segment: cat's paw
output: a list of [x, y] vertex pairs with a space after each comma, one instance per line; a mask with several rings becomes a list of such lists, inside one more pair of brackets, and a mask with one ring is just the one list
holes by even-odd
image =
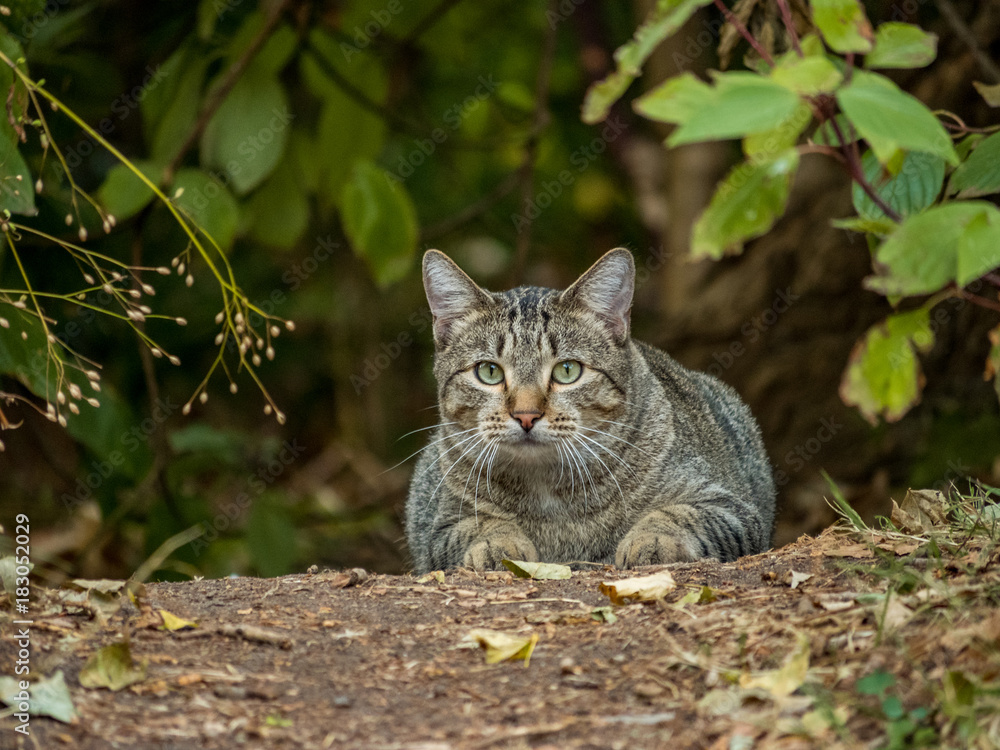
[[688, 546], [682, 543], [674, 537], [661, 534], [629, 532], [618, 546], [615, 557], [616, 566], [620, 568], [631, 568], [648, 565], [690, 561], [697, 558], [690, 553]]
[[535, 546], [527, 539], [522, 536], [509, 535], [480, 540], [472, 544], [466, 552], [463, 559], [463, 566], [474, 569], [478, 571], [503, 569], [502, 560], [507, 559], [532, 562], [538, 561], [538, 555]]

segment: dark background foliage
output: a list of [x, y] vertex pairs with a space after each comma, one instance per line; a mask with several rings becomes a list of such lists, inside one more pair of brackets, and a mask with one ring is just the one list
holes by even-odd
[[[995, 395], [981, 372], [995, 313], [947, 302], [934, 349], [923, 359], [928, 385], [922, 404], [897, 424], [872, 427], [841, 403], [836, 389], [853, 344], [888, 309], [883, 299], [860, 288], [871, 262], [864, 238], [828, 226], [851, 211], [848, 180], [834, 163], [806, 156], [785, 219], [738, 258], [690, 264], [685, 258], [690, 227], [739, 150], [729, 143], [663, 148], [658, 127], [633, 115], [628, 101], [670, 75], [717, 67], [718, 11], [705, 9], [656, 52], [640, 79], [599, 126], [583, 125], [579, 110], [587, 87], [611, 70], [613, 49], [630, 37], [650, 3], [555, 2], [520, 5], [498, 2], [285, 2], [23, 2], [3, 21], [24, 50], [30, 73], [131, 159], [172, 189], [186, 177], [191, 208], [224, 244], [242, 290], [264, 311], [296, 322], [256, 371], [288, 419], [283, 425], [264, 413], [265, 400], [250, 378], [237, 373], [235, 394], [218, 372], [188, 416], [180, 412], [215, 360], [219, 287], [202, 262], [192, 261], [193, 286], [179, 274], [142, 276], [156, 287], [155, 309], [188, 319], [186, 327], [150, 320], [146, 329], [184, 364], [176, 367], [148, 355], [128, 326], [72, 304], [52, 304], [57, 329], [78, 351], [103, 364], [106, 399], [119, 398], [83, 439], [20, 404], [3, 408], [11, 424], [0, 459], [0, 521], [26, 511], [32, 519], [34, 558], [48, 576], [126, 576], [170, 537], [200, 523], [205, 534], [173, 552], [156, 577], [280, 574], [315, 564], [399, 571], [407, 565], [399, 517], [414, 453], [435, 418], [429, 318], [418, 273], [419, 250], [439, 246], [488, 289], [523, 283], [564, 286], [611, 246], [629, 246], [638, 265], [634, 334], [735, 385], [758, 414], [782, 489], [776, 544], [829, 524], [824, 467], [866, 517], [885, 511], [892, 489], [1000, 479], [1000, 422]], [[997, 3], [867, 2], [871, 19], [915, 22], [941, 36], [938, 59], [928, 68], [895, 76], [899, 84], [934, 108], [948, 108], [978, 126], [996, 119], [971, 88], [971, 80], [990, 80], [981, 60], [1000, 51]], [[167, 267], [186, 242], [162, 206], [146, 202], [105, 235], [94, 212], [82, 212], [90, 248], [130, 262]], [[116, 208], [135, 202], [139, 182], [108, 182], [117, 161], [70, 121], [50, 111], [46, 116], [80, 186]], [[44, 165], [37, 135], [20, 148], [33, 175], [45, 178], [33, 225], [68, 239], [69, 185], [50, 155]], [[35, 287], [68, 293], [79, 287], [79, 272], [59, 247], [24, 235], [18, 245]], [[0, 251], [0, 288], [21, 285], [10, 252]], [[221, 104], [212, 100], [229, 75], [236, 81]], [[949, 13], [958, 14], [974, 43], [958, 34]], [[25, 394], [11, 377], [0, 377], [0, 389]], [[395, 177], [393, 184], [371, 177], [377, 167]]]

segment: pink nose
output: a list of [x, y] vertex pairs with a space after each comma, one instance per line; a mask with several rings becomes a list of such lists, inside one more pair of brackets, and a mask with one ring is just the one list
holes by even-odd
[[535, 423], [543, 416], [540, 412], [534, 411], [519, 411], [517, 412], [512, 412], [511, 416], [520, 423], [521, 427], [527, 432], [531, 430]]

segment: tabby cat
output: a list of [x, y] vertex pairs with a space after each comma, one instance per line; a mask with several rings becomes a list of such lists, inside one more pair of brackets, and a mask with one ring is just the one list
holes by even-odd
[[436, 353], [434, 362], [441, 420], [415, 468], [406, 508], [407, 538], [416, 571], [464, 566], [479, 570], [500, 568], [503, 558], [531, 561], [613, 563], [623, 568], [711, 557], [726, 561], [768, 549], [776, 495], [770, 467], [754, 417], [733, 390], [713, 377], [683, 368], [662, 351], [630, 338], [630, 316], [635, 270], [631, 253], [621, 248], [609, 251], [565, 291], [528, 286], [494, 294], [479, 287], [443, 252], [428, 250], [423, 259], [423, 281], [432, 313]]

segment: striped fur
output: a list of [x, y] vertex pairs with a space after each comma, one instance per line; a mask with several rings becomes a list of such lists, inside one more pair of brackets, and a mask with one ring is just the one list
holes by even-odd
[[[442, 253], [429, 250], [424, 259], [424, 280], [434, 319], [440, 422], [415, 467], [406, 509], [407, 540], [416, 571], [462, 566], [495, 570], [504, 558], [558, 562], [614, 562], [619, 568], [713, 557], [726, 561], [768, 549], [774, 516], [775, 492], [770, 468], [756, 422], [735, 391], [710, 376], [685, 369], [662, 351], [629, 338], [629, 313], [634, 282], [634, 264], [628, 250], [611, 250], [565, 292], [528, 286], [497, 294], [482, 290]], [[552, 380], [553, 367], [566, 359], [583, 362], [583, 373], [575, 383], [564, 385]], [[506, 374], [502, 383], [489, 386], [475, 376], [478, 362], [497, 362]], [[538, 419], [528, 432], [519, 420]]]

